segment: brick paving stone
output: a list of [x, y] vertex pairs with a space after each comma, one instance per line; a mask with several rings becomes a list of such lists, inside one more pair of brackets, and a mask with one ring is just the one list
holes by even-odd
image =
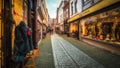
[[50, 34], [48, 34], [47, 33], [46, 38], [43, 39], [39, 44], [39, 55], [38, 53], [39, 56], [35, 58], [36, 64], [36, 68], [55, 68], [54, 64], [54, 60], [53, 56], [52, 47], [51, 43]]
[[[65, 35], [58, 35], [63, 38], [72, 44], [79, 49], [92, 58], [101, 64], [106, 68], [120, 68], [120, 61], [119, 63], [120, 59], [120, 57], [119, 59], [120, 55], [117, 55], [115, 54], [102, 49], [103, 48], [99, 48], [99, 46], [105, 47], [104, 46], [106, 45], [98, 45], [98, 43], [96, 44], [97, 43], [93, 43], [97, 45], [95, 46], [82, 41], [76, 39], [72, 37], [68, 37]], [[109, 47], [109, 45], [106, 46]]]
[[87, 55], [79, 49], [75, 47], [71, 44], [62, 38], [60, 37], [56, 34], [55, 34], [51, 36], [52, 45], [54, 58], [55, 66], [57, 68], [104, 68], [104, 66], [99, 63]]
[[[74, 67], [72, 68], [77, 68], [75, 64], [71, 58], [70, 58], [66, 52], [62, 47], [58, 41], [54, 38], [53, 39], [54, 36], [51, 37], [52, 41], [52, 43], [53, 47], [52, 45], [53, 49], [54, 58], [55, 62], [54, 60], [56, 68], [67, 68], [68, 65], [68, 68]], [[59, 62], [59, 63], [58, 64], [58, 62]]]

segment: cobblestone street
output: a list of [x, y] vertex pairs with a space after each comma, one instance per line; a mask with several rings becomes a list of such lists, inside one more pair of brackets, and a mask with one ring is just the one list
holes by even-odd
[[0, 68], [120, 68], [120, 0], [0, 0]]
[[[71, 37], [68, 37], [64, 35], [52, 34], [54, 35], [47, 34], [46, 38], [42, 40], [39, 44], [39, 54], [38, 52], [39, 57], [35, 57], [36, 68], [119, 68], [120, 66], [120, 62], [119, 64], [120, 58], [119, 58], [120, 56], [119, 55], [113, 54], [107, 51], [103, 50], [100, 48], [95, 47], [78, 40], [75, 39]], [[32, 60], [28, 61], [31, 62], [31, 61]], [[33, 67], [28, 67], [31, 68]]]
[[83, 52], [77, 48], [75, 47], [71, 44], [62, 38], [60, 37], [56, 34], [55, 34], [51, 36], [52, 44], [53, 51], [54, 57], [55, 67], [58, 68], [104, 68], [104, 66], [99, 63], [87, 55]]

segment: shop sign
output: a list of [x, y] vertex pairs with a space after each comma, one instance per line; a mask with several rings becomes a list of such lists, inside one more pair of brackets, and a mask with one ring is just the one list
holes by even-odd
[[79, 14], [76, 15], [70, 18], [67, 22], [70, 22], [75, 20], [81, 17], [80, 16]]
[[84, 2], [83, 3], [83, 10], [84, 10], [92, 6], [93, 4], [93, 0], [89, 0]]
[[[106, 7], [106, 6], [108, 6], [118, 2], [120, 2], [120, 0], [101, 0], [100, 1], [98, 0], [98, 2], [97, 1], [95, 1], [97, 4], [95, 4], [95, 5], [74, 16], [69, 19], [68, 22], [70, 22], [73, 21], [79, 18], [83, 17], [89, 14], [99, 10]], [[99, 3], [98, 2], [99, 2]]]
[[93, 6], [88, 9], [86, 9], [86, 10], [82, 12], [82, 16], [84, 16], [94, 12], [101, 9], [105, 7], [113, 4], [120, 1], [120, 0], [103, 0], [99, 1], [99, 3]]
[[[89, 0], [85, 2], [82, 3], [84, 4], [83, 9], [84, 10], [88, 8], [101, 1], [102, 0]], [[86, 2], [87, 2], [87, 3], [86, 4]]]

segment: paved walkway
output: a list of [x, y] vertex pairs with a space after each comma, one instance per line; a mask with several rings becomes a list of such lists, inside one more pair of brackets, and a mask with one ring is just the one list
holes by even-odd
[[97, 62], [93, 59], [77, 48], [75, 47], [71, 44], [62, 38], [60, 37], [56, 34], [52, 35], [51, 36], [52, 45], [53, 51], [55, 65], [55, 68], [104, 68], [104, 66]]

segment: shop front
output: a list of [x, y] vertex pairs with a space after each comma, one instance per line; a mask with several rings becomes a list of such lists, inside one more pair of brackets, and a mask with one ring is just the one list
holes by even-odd
[[81, 26], [81, 32], [82, 30], [81, 35], [82, 36], [87, 36], [91, 37], [96, 35], [95, 28], [96, 27], [98, 26], [96, 26], [97, 20], [96, 22], [97, 18], [96, 16], [91, 16], [93, 17], [86, 18], [81, 20], [80, 22]]
[[[0, 64], [2, 68], [16, 68], [17, 65], [20, 65], [18, 64], [14, 64], [16, 63], [11, 62], [11, 59], [14, 54], [13, 55], [15, 43], [14, 40], [15, 42], [15, 27], [20, 24], [21, 21], [24, 21], [27, 26], [28, 24], [28, 27], [32, 27], [30, 25], [30, 20], [28, 19], [32, 19], [29, 17], [31, 17], [28, 10], [31, 10], [32, 7], [28, 7], [32, 5], [30, 1], [30, 0], [29, 1], [23, 0], [18, 0], [20, 1], [14, 0], [0, 0]], [[28, 41], [31, 41], [31, 37], [29, 37], [30, 40]]]
[[[115, 1], [107, 0], [90, 0], [92, 1], [88, 0], [84, 0], [86, 1], [84, 2], [82, 7], [83, 9], [83, 11], [74, 16], [67, 20], [69, 21], [66, 22], [70, 23], [69, 28], [70, 36], [72, 36], [74, 32], [74, 31], [78, 31], [79, 32], [78, 36], [79, 34], [79, 40], [83, 41], [89, 44], [97, 46], [98, 44], [101, 47], [105, 45], [106, 47], [105, 50], [107, 50], [107, 48], [110, 52], [110, 48], [108, 47], [107, 46], [109, 46], [115, 48], [116, 48], [116, 50], [120, 50], [119, 45], [120, 47], [120, 6], [119, 8], [120, 4], [120, 0], [113, 0]], [[79, 20], [79, 24], [76, 24], [75, 25], [75, 21], [76, 21]], [[118, 54], [120, 54], [118, 51], [115, 52]], [[117, 45], [119, 47], [114, 47]], [[78, 27], [76, 26], [78, 25]], [[87, 3], [88, 2], [90, 3]], [[77, 29], [79, 30], [76, 30]]]
[[89, 16], [87, 19], [87, 17], [81, 20], [81, 25], [82, 25], [81, 29], [82, 31], [81, 36], [84, 37], [96, 40], [98, 40], [110, 42], [115, 42], [119, 44], [120, 42], [120, 7], [115, 7], [117, 8], [113, 8], [113, 9], [102, 12], [93, 16]]
[[71, 22], [69, 26], [69, 32], [70, 36], [78, 39], [79, 37], [79, 20], [73, 22]]
[[69, 22], [68, 24], [66, 20], [64, 23], [64, 33], [67, 34], [69, 33]]

